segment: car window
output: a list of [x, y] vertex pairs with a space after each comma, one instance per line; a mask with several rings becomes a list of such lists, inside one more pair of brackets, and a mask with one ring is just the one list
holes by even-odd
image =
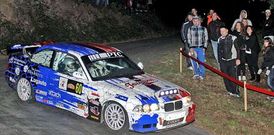
[[54, 70], [61, 73], [68, 75], [73, 76], [74, 71], [75, 72], [78, 72], [84, 76], [85, 75], [81, 66], [81, 65], [77, 59], [77, 58], [74, 57], [66, 53], [61, 52], [57, 52], [55, 57], [54, 59], [53, 66], [53, 70]]
[[45, 50], [41, 51], [32, 55], [31, 61], [35, 63], [40, 64], [47, 67], [50, 67], [51, 59], [52, 59], [53, 51], [51, 50]]

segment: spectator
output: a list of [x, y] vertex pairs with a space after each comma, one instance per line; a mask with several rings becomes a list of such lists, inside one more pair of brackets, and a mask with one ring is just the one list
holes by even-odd
[[191, 11], [192, 15], [194, 16], [198, 16], [198, 12], [196, 8], [192, 8]]
[[[212, 17], [215, 12], [213, 9], [210, 9], [210, 10], [207, 17], [207, 27], [210, 23], [211, 21], [212, 23], [213, 19]], [[216, 17], [218, 18], [216, 19], [221, 20], [219, 16]]]
[[[181, 33], [180, 31], [181, 35], [181, 38], [184, 45], [183, 50], [184, 48], [185, 53], [189, 54], [189, 45], [187, 41], [187, 39], [188, 29], [193, 25], [192, 21], [193, 17], [191, 13], [190, 12], [187, 16], [187, 21], [184, 23], [183, 24], [181, 28]], [[188, 58], [186, 58], [186, 65], [188, 69], [193, 70], [192, 66], [191, 65], [190, 59]]]
[[[247, 15], [247, 11], [246, 10], [242, 10], [240, 13], [240, 14], [239, 18], [235, 20], [231, 28], [231, 31], [234, 31], [235, 26], [237, 22], [242, 22], [243, 17], [244, 18], [245, 18], [249, 17]], [[248, 25], [251, 25], [252, 27], [252, 23], [248, 18]]]
[[218, 54], [217, 50], [218, 46], [217, 42], [219, 37], [221, 36], [220, 33], [220, 27], [225, 25], [224, 24], [224, 23], [219, 20], [221, 19], [218, 19], [218, 16], [216, 12], [212, 14], [212, 22], [209, 23], [208, 28], [209, 35], [211, 42], [212, 47], [215, 59], [216, 59], [216, 60], [218, 64]]
[[263, 28], [262, 33], [263, 38], [267, 36], [274, 36], [274, 28], [273, 19], [271, 14], [271, 10], [267, 9], [265, 12], [266, 19], [265, 17], [265, 19]]
[[[264, 70], [266, 70], [266, 73], [264, 73], [268, 76], [267, 83], [271, 90], [274, 92], [274, 48], [273, 43], [271, 39], [272, 38], [267, 37], [265, 38], [264, 39], [264, 43], [263, 58], [264, 56], [263, 62], [260, 69], [259, 68], [258, 74], [262, 74], [260, 73]], [[274, 102], [274, 97], [267, 97], [267, 99], [272, 100], [270, 101]]]
[[[197, 59], [201, 61], [201, 62], [205, 62], [205, 50], [207, 47], [208, 39], [208, 35], [207, 30], [205, 27], [201, 26], [201, 21], [199, 17], [195, 16], [194, 18], [193, 16], [193, 26], [190, 27], [188, 31], [187, 38], [188, 43], [190, 48], [190, 54], [195, 54], [197, 55]], [[204, 66], [200, 65], [197, 63], [193, 61], [192, 62], [193, 67], [194, 71], [194, 74], [193, 79], [198, 79], [203, 80], [205, 77], [205, 70]]]
[[[234, 78], [236, 78], [236, 66], [240, 64], [239, 56], [239, 52], [237, 38], [236, 36], [229, 34], [228, 35], [228, 30], [226, 27], [222, 27], [220, 28], [221, 36], [218, 40], [218, 57], [221, 71], [229, 75]], [[238, 89], [237, 90], [237, 85], [230, 81], [224, 78], [224, 83], [229, 95], [231, 96], [240, 97], [240, 93]]]
[[257, 37], [254, 30], [252, 26], [247, 26], [247, 31], [246, 29], [247, 34], [245, 38], [246, 50], [246, 54], [247, 62], [251, 77], [249, 80], [252, 81], [260, 82], [260, 76], [258, 75], [257, 74], [259, 68], [258, 67], [258, 55], [260, 51], [260, 48]]
[[245, 31], [247, 27], [247, 26], [251, 26], [253, 25], [249, 25], [248, 21], [250, 21], [246, 18], [244, 18], [242, 19], [243, 29], [244, 27], [244, 32], [247, 32]]
[[241, 22], [237, 22], [235, 25], [234, 32], [233, 30], [232, 35], [233, 35], [237, 37], [237, 43], [239, 50], [239, 57], [241, 62], [239, 66], [238, 64], [237, 71], [237, 75], [239, 80], [242, 80], [246, 78], [245, 76], [246, 74], [245, 65], [246, 61], [246, 57], [245, 53], [246, 49], [246, 46], [244, 42], [245, 32], [243, 24]]

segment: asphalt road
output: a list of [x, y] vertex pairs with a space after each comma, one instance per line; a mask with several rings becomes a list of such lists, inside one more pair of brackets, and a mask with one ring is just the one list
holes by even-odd
[[[0, 71], [1, 75], [0, 80], [1, 84], [0, 89], [0, 135], [113, 135], [113, 133], [107, 131], [103, 124], [88, 120], [67, 111], [59, 109], [42, 104], [34, 102], [30, 103], [21, 102], [18, 97], [16, 92], [7, 86], [4, 78], [4, 74], [5, 66], [7, 62], [7, 58], [3, 56], [0, 56]], [[180, 45], [178, 39], [174, 37], [170, 37], [168, 38], [152, 39], [140, 41], [124, 43], [114, 44], [114, 46], [125, 52], [131, 58], [136, 62], [141, 61], [145, 67], [150, 64], [153, 64], [154, 60], [163, 56], [170, 51], [177, 53]], [[162, 135], [166, 134], [179, 135], [208, 135], [208, 132], [199, 128], [195, 126], [195, 121], [194, 123], [186, 126], [170, 130], [159, 132], [153, 133], [149, 133], [149, 135]], [[135, 135], [142, 135], [138, 133], [130, 132], [128, 134]]]

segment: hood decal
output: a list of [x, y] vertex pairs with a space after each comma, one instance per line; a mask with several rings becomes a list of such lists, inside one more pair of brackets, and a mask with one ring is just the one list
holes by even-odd
[[139, 99], [142, 104], [142, 105], [149, 104], [153, 104], [154, 103], [158, 104], [159, 103], [157, 99], [155, 98], [157, 97], [154, 97], [150, 96], [152, 97], [141, 95], [137, 95], [136, 98]]

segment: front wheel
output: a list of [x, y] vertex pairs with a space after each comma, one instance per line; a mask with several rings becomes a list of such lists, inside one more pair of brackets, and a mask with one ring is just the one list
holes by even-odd
[[28, 80], [24, 78], [20, 78], [17, 83], [17, 91], [19, 98], [23, 101], [30, 101], [32, 98], [33, 93], [31, 84]]
[[121, 133], [124, 133], [128, 131], [129, 129], [129, 125], [127, 113], [123, 107], [117, 103], [109, 103], [104, 110], [104, 121], [105, 125], [113, 131]]

